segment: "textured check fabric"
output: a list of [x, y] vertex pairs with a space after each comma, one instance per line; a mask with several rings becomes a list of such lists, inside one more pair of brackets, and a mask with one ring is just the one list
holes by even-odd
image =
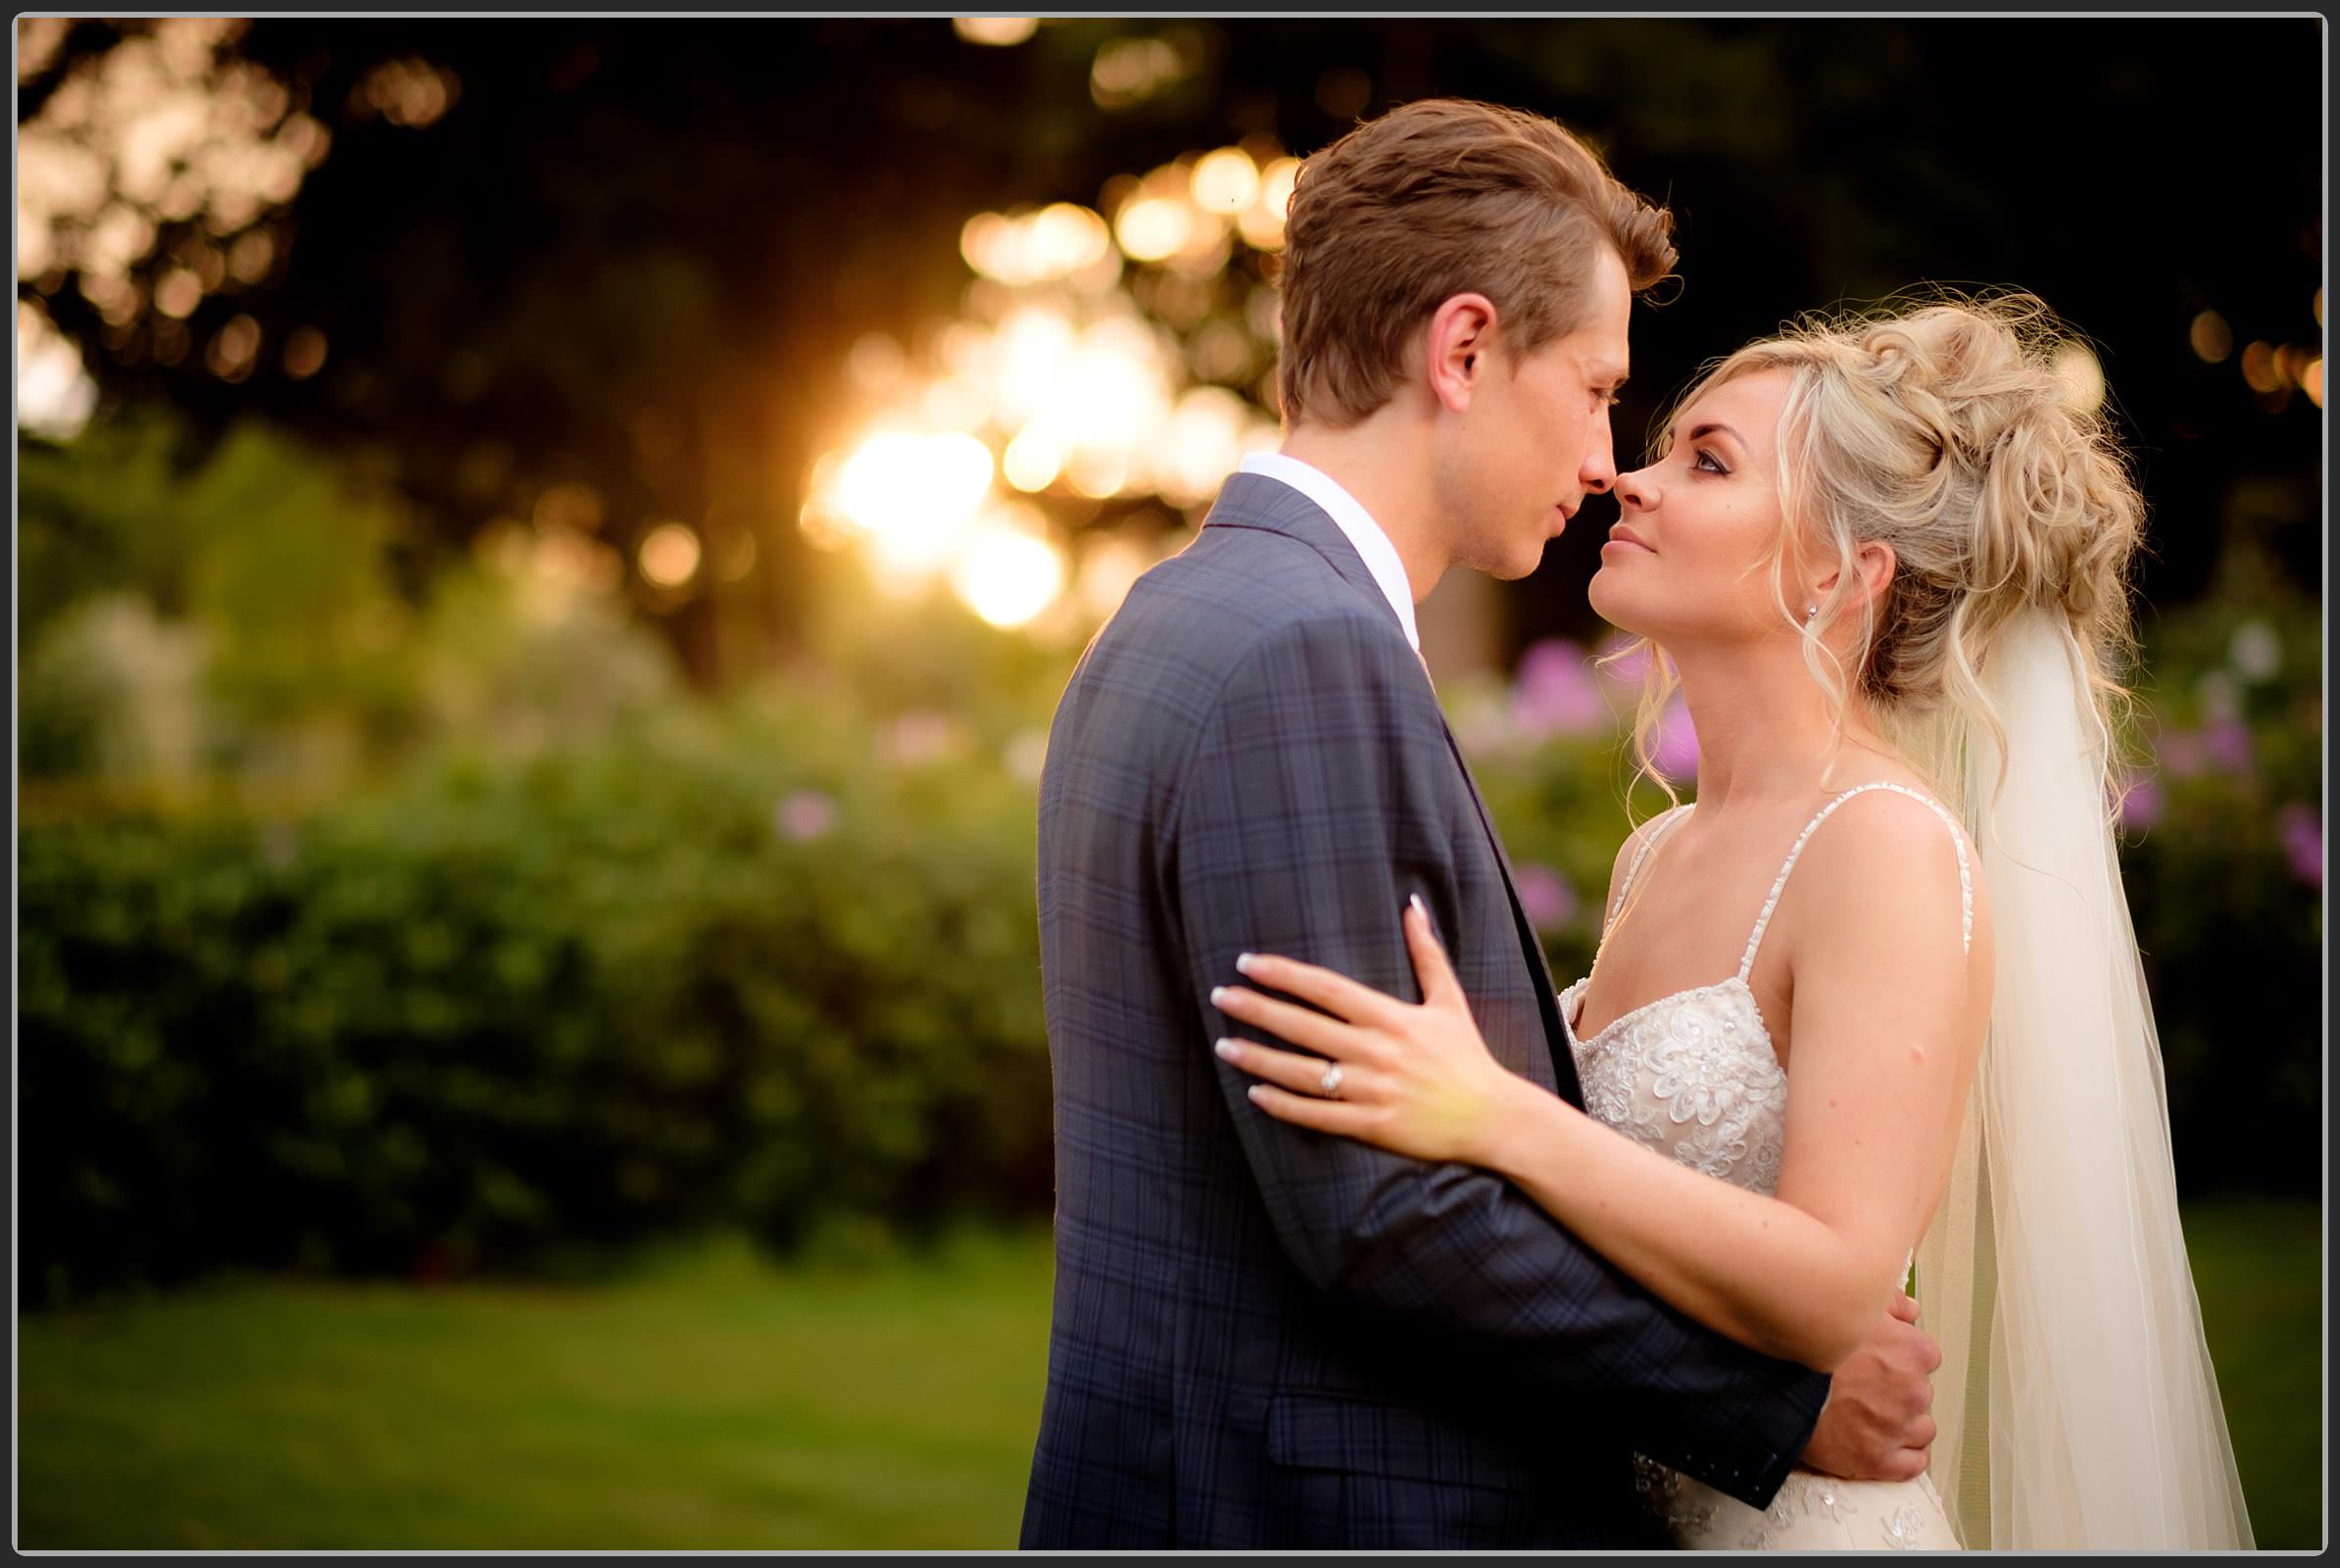
[[1486, 812], [1416, 656], [1352, 547], [1309, 499], [1271, 479], [1234, 476], [1194, 544], [1142, 578], [1079, 662], [1055, 716], [1040, 789], [1039, 904], [1057, 1156], [1056, 1267], [1048, 1385], [1023, 1524], [1025, 1547], [1482, 1548], [1661, 1545], [1634, 1498], [1634, 1450], [1762, 1507], [1807, 1440], [1828, 1387], [1822, 1375], [1750, 1353], [1689, 1323], [1618, 1274], [1507, 1183], [1468, 1166], [1426, 1164], [1279, 1123], [1249, 1104], [1245, 1079], [1209, 1049], [1235, 1026], [1207, 1003], [1244, 949], [1292, 955], [1418, 1001], [1398, 916], [1410, 894], [1424, 897], [1492, 1052], [1510, 1068], [1576, 1100], [1551, 985]]

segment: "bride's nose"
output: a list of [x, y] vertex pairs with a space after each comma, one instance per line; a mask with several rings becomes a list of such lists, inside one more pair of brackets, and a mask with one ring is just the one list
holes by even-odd
[[1658, 504], [1659, 490], [1653, 475], [1645, 469], [1618, 475], [1614, 488], [1621, 510], [1649, 511]]

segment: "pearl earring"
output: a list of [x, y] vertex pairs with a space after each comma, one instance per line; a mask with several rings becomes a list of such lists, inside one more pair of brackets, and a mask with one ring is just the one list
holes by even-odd
[[1806, 617], [1807, 621], [1813, 618], [1818, 613], [1818, 605], [1808, 606], [1806, 612]]

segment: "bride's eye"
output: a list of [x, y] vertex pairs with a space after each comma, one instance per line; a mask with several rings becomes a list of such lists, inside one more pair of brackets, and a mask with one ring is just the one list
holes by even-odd
[[1711, 451], [1702, 449], [1697, 452], [1693, 465], [1694, 469], [1726, 476], [1731, 470], [1724, 466]]

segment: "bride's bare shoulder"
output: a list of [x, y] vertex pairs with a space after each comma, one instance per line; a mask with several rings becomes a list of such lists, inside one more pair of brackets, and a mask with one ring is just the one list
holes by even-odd
[[1974, 844], [1948, 809], [1915, 778], [1879, 777], [1856, 794], [1840, 800], [1806, 844], [1792, 880], [1806, 884], [1801, 902], [1823, 928], [1884, 918], [1909, 937], [1936, 928], [1969, 952], [1987, 952], [1990, 935], [1989, 898]]

